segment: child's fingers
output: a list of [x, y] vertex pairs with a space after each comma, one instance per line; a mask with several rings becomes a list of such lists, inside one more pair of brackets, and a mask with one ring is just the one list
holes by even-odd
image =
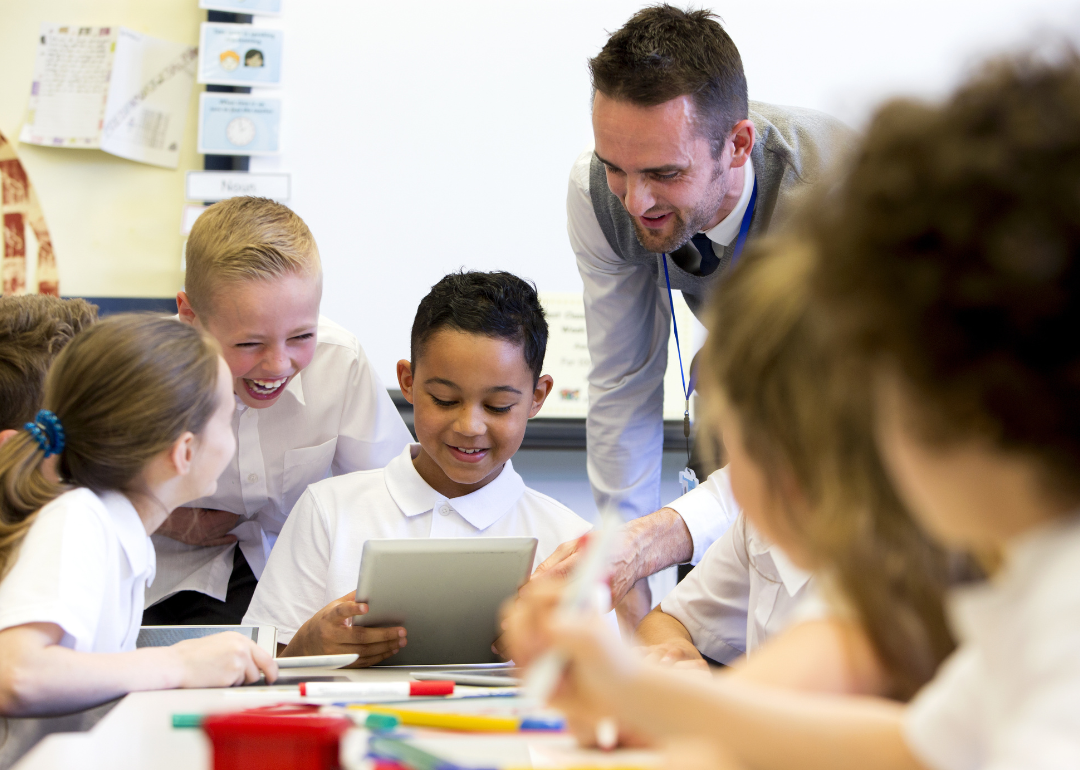
[[356, 602], [350, 598], [339, 600], [331, 611], [331, 617], [336, 621], [341, 622], [345, 625], [351, 625], [350, 619], [357, 615], [363, 615], [367, 613], [368, 609], [368, 605]]
[[271, 683], [277, 679], [279, 671], [278, 666], [272, 655], [262, 648], [257, 645], [253, 642], [249, 642], [253, 660], [256, 666], [265, 674], [267, 682]]
[[406, 629], [402, 627], [379, 628], [357, 627], [354, 630], [354, 640], [360, 643], [365, 644], [394, 641], [399, 642], [403, 644], [407, 635]]
[[398, 652], [396, 649], [389, 652], [385, 652], [377, 655], [363, 656], [353, 665], [356, 667], [363, 668], [372, 666], [389, 658]]

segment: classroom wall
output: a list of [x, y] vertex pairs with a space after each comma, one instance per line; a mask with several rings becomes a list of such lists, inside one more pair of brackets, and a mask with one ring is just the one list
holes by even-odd
[[[175, 171], [127, 161], [97, 150], [76, 150], [17, 144], [16, 149], [38, 193], [57, 254], [62, 295], [141, 297], [174, 295], [182, 284], [180, 218], [184, 197], [184, 172], [202, 167], [202, 157], [195, 152], [198, 86], [193, 92], [179, 168]], [[121, 25], [156, 37], [197, 46], [199, 25], [206, 17], [195, 0], [1, 0], [0, 13], [0, 131], [15, 143], [25, 118], [40, 23], [45, 22], [85, 25]]]

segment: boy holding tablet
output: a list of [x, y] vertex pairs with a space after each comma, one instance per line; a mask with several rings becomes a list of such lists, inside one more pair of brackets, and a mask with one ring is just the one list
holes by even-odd
[[541, 375], [548, 329], [535, 289], [510, 273], [454, 273], [443, 278], [420, 303], [411, 334], [412, 361], [400, 360], [396, 368], [402, 393], [414, 406], [417, 444], [411, 445], [382, 470], [355, 472], [311, 485], [290, 514], [243, 622], [277, 627], [284, 656], [358, 652], [361, 667], [382, 661], [407, 643], [404, 628], [365, 628], [352, 625], [352, 618], [368, 610], [353, 600], [364, 541], [373, 538], [394, 538], [524, 536], [537, 538], [536, 565], [563, 543], [584, 534], [591, 526], [561, 504], [526, 487], [510, 461], [522, 442], [528, 419], [537, 414], [554, 385], [551, 376]]

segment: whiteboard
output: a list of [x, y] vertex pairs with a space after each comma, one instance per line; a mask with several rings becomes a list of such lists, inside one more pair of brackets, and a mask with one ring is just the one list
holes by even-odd
[[[642, 3], [623, 0], [413, 0], [408, 4], [364, 0], [286, 0], [281, 18], [256, 22], [285, 29], [283, 155], [252, 160], [251, 171], [289, 171], [292, 175], [292, 206], [309, 223], [319, 244], [326, 276], [322, 312], [356, 333], [387, 387], [394, 387], [394, 362], [409, 355], [409, 332], [417, 303], [438, 279], [455, 268], [506, 269], [533, 280], [543, 292], [581, 292], [581, 285], [565, 231], [566, 178], [573, 160], [591, 142], [590, 91], [586, 62]], [[1076, 3], [1062, 0], [819, 0], [773, 0], [769, 3], [706, 3], [719, 14], [742, 53], [752, 99], [825, 110], [859, 128], [880, 99], [900, 92], [935, 97], [947, 93], [972, 63], [999, 48], [1030, 44], [1040, 33], [1076, 30], [1080, 17]]]

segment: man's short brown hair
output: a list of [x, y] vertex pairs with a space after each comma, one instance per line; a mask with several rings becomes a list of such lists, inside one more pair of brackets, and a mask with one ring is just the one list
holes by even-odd
[[706, 10], [683, 10], [667, 4], [643, 8], [610, 37], [600, 53], [588, 62], [594, 89], [609, 98], [647, 107], [655, 106], [686, 94], [693, 100], [699, 131], [711, 142], [714, 157], [719, 157], [725, 140], [736, 123], [748, 117], [748, 98], [746, 78], [738, 49], [720, 24], [716, 15]]
[[208, 313], [214, 292], [223, 285], [244, 280], [276, 278], [288, 274], [305, 273], [320, 274], [321, 267], [316, 243], [308, 227], [299, 216], [286, 206], [266, 198], [236, 197], [213, 204], [196, 220], [187, 242], [185, 288], [188, 300], [197, 313]]
[[42, 295], [0, 296], [0, 430], [17, 429], [33, 418], [39, 409], [43, 398], [45, 376], [53, 360], [60, 351], [76, 334], [97, 320], [97, 307], [82, 299], [66, 299]]

